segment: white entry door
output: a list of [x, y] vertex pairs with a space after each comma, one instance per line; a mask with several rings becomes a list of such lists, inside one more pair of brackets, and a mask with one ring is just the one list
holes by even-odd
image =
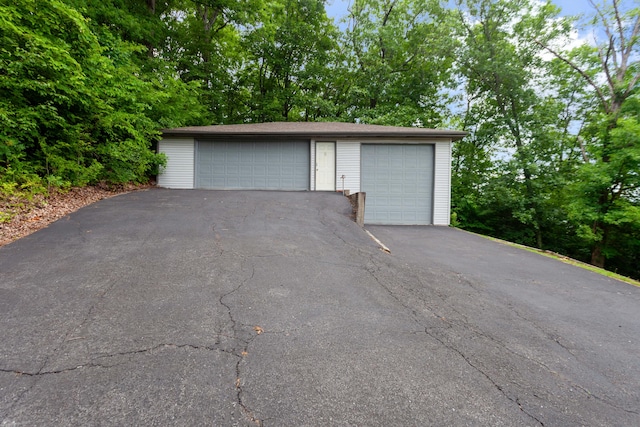
[[336, 191], [336, 181], [335, 142], [316, 142], [316, 191]]

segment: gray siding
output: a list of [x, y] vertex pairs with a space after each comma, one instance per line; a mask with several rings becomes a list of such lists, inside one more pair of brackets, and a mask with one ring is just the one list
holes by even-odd
[[353, 194], [360, 191], [360, 159], [361, 155], [360, 150], [361, 146], [360, 142], [344, 141], [337, 141], [336, 146], [336, 190], [342, 190], [343, 185], [341, 176], [345, 175], [344, 184], [344, 189], [349, 191]]
[[444, 142], [435, 144], [435, 161], [434, 184], [434, 208], [433, 225], [450, 225], [451, 195], [451, 142]]
[[310, 160], [309, 171], [310, 175], [309, 177], [310, 187], [309, 185], [310, 190], [314, 191], [316, 190], [315, 169], [316, 158], [315, 147], [315, 140], [311, 140], [310, 143]]
[[194, 188], [194, 142], [193, 138], [166, 138], [158, 142], [158, 151], [165, 154], [167, 158], [167, 163], [166, 167], [162, 168], [158, 176], [158, 187], [181, 189], [190, 189]]

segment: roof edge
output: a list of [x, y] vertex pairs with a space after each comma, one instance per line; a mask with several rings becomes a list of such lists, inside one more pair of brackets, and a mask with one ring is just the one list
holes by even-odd
[[226, 137], [286, 136], [314, 138], [318, 137], [345, 138], [367, 138], [371, 139], [390, 138], [440, 138], [455, 141], [462, 139], [468, 132], [453, 130], [410, 127], [400, 127], [377, 125], [370, 125], [336, 122], [273, 122], [267, 123], [232, 125], [199, 126], [165, 129], [161, 130], [163, 136], [207, 136]]
[[294, 133], [290, 132], [280, 133], [275, 132], [273, 133], [262, 132], [250, 133], [218, 133], [196, 132], [182, 132], [171, 130], [162, 130], [162, 135], [179, 137], [189, 136], [193, 137], [200, 136], [223, 137], [242, 137], [273, 136], [302, 137], [313, 139], [322, 138], [353, 138], [376, 139], [392, 138], [415, 139], [450, 139], [453, 141], [457, 141], [468, 135], [468, 132], [456, 131], [444, 131], [439, 133], [408, 135], [405, 133], [386, 133], [377, 135], [368, 133], [359, 133], [329, 132], [323, 133], [313, 132], [304, 132]]

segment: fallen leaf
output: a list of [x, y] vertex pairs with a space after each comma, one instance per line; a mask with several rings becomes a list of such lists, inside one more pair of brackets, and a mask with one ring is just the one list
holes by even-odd
[[259, 326], [254, 326], [254, 328], [253, 328], [255, 332], [259, 335], [264, 332], [263, 328], [262, 328]]
[[38, 195], [29, 200], [15, 196], [0, 195], [0, 220], [2, 224], [0, 228], [0, 247], [34, 232], [46, 226], [50, 223], [94, 202], [122, 193], [150, 188], [150, 184], [140, 185], [125, 185], [110, 188], [101, 185], [78, 188], [72, 188], [67, 191], [59, 191], [52, 189], [48, 196]]

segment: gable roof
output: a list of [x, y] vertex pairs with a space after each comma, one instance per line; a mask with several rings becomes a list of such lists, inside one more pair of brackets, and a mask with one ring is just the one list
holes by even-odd
[[284, 136], [313, 138], [318, 137], [329, 138], [352, 137], [379, 138], [389, 137], [402, 138], [445, 138], [454, 141], [459, 140], [466, 136], [468, 132], [449, 130], [420, 128], [416, 127], [403, 127], [335, 122], [273, 122], [267, 123], [221, 125], [184, 127], [161, 130], [164, 136], [228, 136], [232, 137], [253, 136]]

